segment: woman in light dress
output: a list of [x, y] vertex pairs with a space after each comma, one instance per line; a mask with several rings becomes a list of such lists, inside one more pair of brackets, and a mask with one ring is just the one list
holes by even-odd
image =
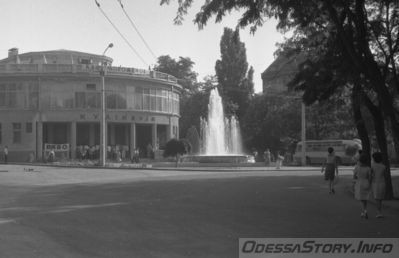
[[382, 212], [382, 200], [384, 199], [385, 195], [385, 191], [386, 187], [385, 182], [385, 175], [386, 169], [385, 165], [382, 164], [383, 158], [381, 153], [379, 152], [375, 152], [372, 156], [374, 162], [372, 163], [371, 168], [371, 177], [373, 196], [376, 201], [377, 207], [377, 213], [376, 217], [378, 218], [382, 218], [383, 217]]
[[362, 154], [359, 158], [359, 161], [357, 167], [356, 165], [354, 171], [355, 187], [354, 192], [355, 198], [361, 202], [362, 211], [361, 212], [361, 217], [367, 219], [368, 219], [367, 208], [367, 204], [369, 197], [370, 193], [371, 173], [371, 169], [369, 165], [369, 158], [366, 154]]

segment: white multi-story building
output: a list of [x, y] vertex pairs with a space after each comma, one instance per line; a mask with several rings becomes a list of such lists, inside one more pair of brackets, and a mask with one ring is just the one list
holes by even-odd
[[101, 97], [102, 79], [100, 71], [105, 70], [106, 121], [106, 149], [120, 149], [128, 159], [133, 149], [139, 148], [144, 156], [149, 143], [155, 149], [161, 149], [170, 138], [178, 137], [179, 99], [181, 89], [175, 77], [163, 73], [133, 68], [112, 66], [112, 59], [105, 56], [66, 50], [35, 52], [19, 54], [17, 48], [9, 49], [8, 57], [0, 61], [0, 152], [7, 145], [9, 150], [8, 161], [24, 161], [30, 159], [42, 160], [48, 145], [57, 150], [64, 149], [64, 158], [76, 158], [82, 148], [94, 148], [98, 150], [100, 143]]

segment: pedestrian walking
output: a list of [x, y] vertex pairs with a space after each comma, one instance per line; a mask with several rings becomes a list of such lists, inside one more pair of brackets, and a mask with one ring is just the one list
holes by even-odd
[[4, 148], [4, 163], [7, 164], [8, 162], [8, 152], [9, 154], [8, 150], [8, 146], [6, 145]]
[[284, 159], [284, 155], [283, 157], [282, 153], [278, 152], [277, 154], [276, 163], [276, 169], [280, 169], [283, 161]]
[[354, 155], [352, 159], [356, 167], [357, 164], [358, 165], [359, 160], [361, 153], [362, 155], [362, 150], [358, 150], [358, 152]]
[[335, 194], [334, 184], [335, 176], [338, 176], [338, 168], [337, 159], [335, 155], [334, 149], [330, 146], [327, 151], [328, 151], [327, 157], [326, 157], [325, 161], [322, 166], [321, 173], [324, 173], [325, 180], [329, 182], [329, 193], [331, 194]]
[[372, 154], [373, 162], [371, 165], [371, 181], [373, 196], [376, 201], [377, 207], [377, 212], [376, 216], [377, 218], [381, 218], [383, 217], [382, 212], [382, 200], [384, 199], [385, 195], [386, 184], [385, 183], [385, 177], [386, 167], [382, 163], [383, 160], [382, 155], [380, 152], [376, 152]]
[[55, 152], [53, 147], [49, 152], [48, 159], [49, 162], [54, 162], [55, 158]]
[[264, 156], [265, 166], [269, 166], [271, 161], [271, 154], [269, 148], [267, 148], [264, 152]]
[[153, 153], [153, 148], [151, 144], [152, 143], [148, 143], [147, 147], [146, 148], [147, 153], [145, 154], [147, 154], [147, 158], [152, 159], [153, 159], [153, 155], [154, 151]]
[[132, 162], [135, 163], [139, 163], [139, 161], [140, 151], [138, 147], [133, 151], [133, 153]]
[[368, 164], [369, 159], [367, 155], [366, 154], [362, 154], [359, 158], [359, 165], [355, 167], [354, 172], [355, 186], [354, 191], [355, 199], [359, 200], [361, 203], [361, 209], [362, 207], [361, 216], [363, 218], [368, 219], [367, 208], [367, 203], [369, 198], [370, 192], [371, 169], [369, 165]]
[[258, 151], [256, 149], [252, 149], [252, 154], [254, 157], [255, 162], [259, 161], [258, 160]]

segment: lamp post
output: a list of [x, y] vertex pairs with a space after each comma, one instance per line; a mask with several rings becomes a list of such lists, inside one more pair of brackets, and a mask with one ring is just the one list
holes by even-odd
[[302, 101], [301, 104], [301, 139], [302, 143], [301, 154], [301, 165], [304, 166], [306, 165], [306, 124], [305, 109], [305, 105]]
[[[301, 149], [301, 166], [306, 166], [306, 123], [306, 107], [303, 101], [301, 101], [301, 140], [302, 144]], [[286, 96], [285, 98], [295, 99], [299, 99], [302, 100], [302, 98], [301, 97], [293, 96]], [[268, 94], [271, 95], [279, 95], [277, 94]]]
[[100, 134], [100, 146], [101, 144], [100, 151], [100, 164], [103, 168], [104, 167], [106, 162], [106, 152], [107, 154], [106, 147], [106, 121], [105, 116], [106, 118], [105, 111], [106, 107], [105, 94], [105, 80], [106, 66], [106, 62], [104, 61], [105, 55], [105, 54], [108, 49], [113, 47], [113, 43], [110, 43], [103, 52], [102, 57], [103, 58], [100, 73], [102, 81], [101, 100], [101, 113]]

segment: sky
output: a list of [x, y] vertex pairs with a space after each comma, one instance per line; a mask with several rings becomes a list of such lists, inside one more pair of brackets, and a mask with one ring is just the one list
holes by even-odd
[[[172, 0], [170, 5], [160, 5], [160, 0], [122, 0], [125, 10], [151, 49], [155, 56], [149, 51], [132, 26], [119, 4], [118, 0], [98, 0], [102, 9], [141, 57], [137, 56], [104, 16], [93, 0], [0, 0], [0, 7], [2, 11], [0, 18], [0, 25], [3, 36], [0, 42], [0, 59], [7, 58], [9, 48], [19, 48], [19, 53], [64, 49], [86, 52], [101, 55], [110, 42], [115, 45], [105, 53], [114, 60], [113, 65], [146, 69], [156, 63], [156, 57], [163, 55], [168, 55], [173, 58], [188, 57], [195, 63], [193, 70], [198, 73], [198, 78], [201, 82], [205, 76], [215, 74], [215, 63], [220, 57], [220, 41], [224, 27], [235, 28], [240, 15], [236, 12], [226, 16], [221, 23], [215, 23], [214, 16], [201, 31], [193, 22], [194, 17], [204, 1], [194, 1], [194, 5], [189, 11], [182, 25], [175, 25], [173, 21], [176, 15], [177, 5], [177, 0]], [[269, 20], [254, 35], [249, 33], [249, 28], [240, 31], [241, 41], [245, 43], [249, 65], [254, 67], [254, 72], [255, 92], [262, 92], [261, 74], [273, 61], [277, 42], [283, 42], [284, 36], [275, 29], [277, 21]]]

